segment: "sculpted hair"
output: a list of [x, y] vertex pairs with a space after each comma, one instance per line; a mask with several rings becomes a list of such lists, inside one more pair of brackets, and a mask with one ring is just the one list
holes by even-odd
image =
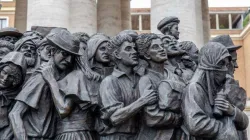
[[90, 38], [90, 37], [87, 33], [83, 32], [75, 32], [77, 33], [73, 33], [72, 35], [78, 38], [80, 41], [85, 43], [86, 45], [87, 43], [87, 42]]
[[140, 57], [143, 57], [149, 48], [151, 44], [153, 39], [160, 39], [160, 37], [155, 34], [151, 33], [147, 34], [143, 34], [139, 35], [136, 41], [136, 44], [138, 48], [138, 50]]
[[181, 49], [182, 49], [186, 51], [188, 51], [192, 49], [192, 47], [193, 47], [197, 48], [195, 44], [193, 42], [189, 41], [184, 41], [180, 42], [180, 44]]
[[109, 45], [108, 49], [109, 51], [109, 55], [113, 56], [111, 57], [113, 60], [113, 61], [115, 60], [114, 53], [115, 51], [119, 51], [121, 46], [125, 41], [132, 42], [133, 42], [133, 38], [127, 34], [119, 34], [111, 38], [108, 44]]

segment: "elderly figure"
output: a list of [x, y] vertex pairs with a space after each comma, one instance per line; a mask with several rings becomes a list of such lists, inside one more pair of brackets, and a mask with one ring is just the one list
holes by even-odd
[[230, 59], [231, 59], [227, 49], [222, 44], [218, 43], [211, 42], [207, 44], [200, 50], [199, 63], [198, 67], [190, 83], [186, 88], [185, 91], [188, 91], [184, 95], [182, 108], [184, 120], [184, 124], [190, 133], [189, 137], [188, 135], [182, 139], [189, 139], [190, 136], [198, 140], [240, 140], [236, 130], [243, 130], [247, 128], [248, 124], [248, 118], [238, 107], [234, 106], [227, 100], [226, 95], [228, 89], [225, 87], [226, 75], [228, 70], [227, 67]]
[[159, 30], [165, 35], [168, 35], [174, 37], [175, 40], [179, 40], [179, 34], [180, 34], [178, 30], [179, 30], [178, 25], [180, 22], [180, 21], [177, 17], [171, 16], [169, 17], [167, 17], [163, 19], [158, 23], [157, 28]]
[[[56, 113], [65, 114], [68, 110], [63, 108], [61, 99], [60, 94], [56, 94], [54, 86], [55, 84], [51, 85], [51, 83], [57, 83], [57, 81], [63, 79], [71, 69], [74, 62], [74, 57], [79, 55], [79, 46], [74, 45], [74, 38], [68, 31], [62, 30], [59, 32], [50, 34], [46, 37], [49, 41], [52, 46], [56, 48], [52, 51], [52, 56], [47, 64], [37, 69], [24, 85], [21, 91], [16, 98], [16, 102], [17, 101], [9, 115], [14, 133], [16, 139], [21, 140], [32, 140], [34, 139], [39, 140], [50, 139], [54, 139], [56, 128]], [[57, 110], [56, 112], [55, 107]]]
[[[15, 49], [13, 50], [24, 53], [25, 58], [27, 63], [27, 73], [30, 75], [31, 72], [32, 74], [37, 67], [37, 52], [36, 52], [38, 45], [40, 41], [40, 38], [32, 36], [26, 36], [28, 37], [24, 37], [17, 41], [15, 45]], [[40, 65], [39, 63], [38, 67]]]
[[3, 40], [1, 40], [0, 43], [0, 60], [6, 55], [10, 52], [14, 50], [14, 45], [11, 43], [7, 41]]
[[142, 96], [151, 92], [157, 94], [160, 100], [155, 104], [147, 105], [144, 109], [142, 116], [143, 120], [139, 135], [137, 139], [140, 140], [171, 140], [176, 139], [175, 132], [182, 123], [181, 113], [180, 115], [181, 104], [180, 99], [182, 90], [185, 86], [179, 79], [177, 75], [164, 68], [164, 62], [168, 60], [166, 49], [165, 49], [160, 37], [154, 34], [143, 34], [138, 37], [136, 42], [138, 47], [139, 52], [141, 57], [149, 63], [149, 66], [147, 70], [146, 75], [142, 76], [139, 82], [139, 88], [141, 97]]
[[111, 75], [106, 77], [101, 83], [100, 88], [101, 106], [102, 106], [101, 110], [102, 114], [101, 118], [105, 125], [103, 132], [100, 137], [100, 140], [132, 140], [136, 139], [136, 135], [138, 131], [139, 120], [138, 119], [138, 112], [146, 105], [152, 103], [156, 101], [156, 93], [151, 93], [145, 94], [140, 97], [139, 92], [138, 85], [139, 75], [133, 72], [133, 67], [138, 64], [138, 55], [136, 49], [135, 43], [133, 43], [132, 37], [126, 34], [119, 34], [110, 40], [111, 45], [109, 49], [112, 59], [115, 63], [115, 68]]
[[11, 124], [9, 124], [8, 114], [12, 108], [15, 102], [15, 98], [21, 88], [21, 86], [24, 81], [26, 73], [26, 63], [23, 54], [18, 52], [12, 52], [8, 54], [0, 61], [0, 90], [1, 94], [0, 97], [0, 139], [3, 140], [12, 140], [14, 137], [13, 130], [12, 132]]
[[0, 30], [0, 40], [4, 40], [9, 42], [13, 44], [14, 44], [24, 35], [15, 28], [11, 27], [7, 27]]

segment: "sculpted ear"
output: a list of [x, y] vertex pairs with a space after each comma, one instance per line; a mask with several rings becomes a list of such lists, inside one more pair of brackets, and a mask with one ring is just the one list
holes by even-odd
[[121, 57], [116, 49], [113, 53], [113, 54], [115, 58], [120, 60], [121, 58]]

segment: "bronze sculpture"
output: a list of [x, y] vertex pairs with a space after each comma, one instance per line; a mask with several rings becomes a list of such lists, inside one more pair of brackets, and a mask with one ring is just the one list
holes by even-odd
[[190, 41], [179, 42], [179, 36], [178, 25], [180, 21], [177, 17], [172, 16], [164, 18], [157, 26], [163, 34], [156, 34], [152, 33], [140, 34], [132, 30], [125, 30], [112, 37], [99, 33], [90, 36], [83, 32], [70, 33], [66, 28], [34, 26], [32, 30], [21, 33], [14, 28], [7, 28], [0, 30], [0, 135], [0, 139], [9, 140], [15, 139], [22, 140], [141, 140], [247, 140], [246, 129], [248, 125], [248, 118], [244, 112], [246, 101], [246, 91], [239, 85], [239, 81], [235, 80], [233, 75], [237, 64], [237, 50], [241, 46], [235, 46], [229, 35], [221, 35], [212, 39], [199, 51], [195, 44]]
[[181, 110], [181, 99], [180, 101], [182, 90], [186, 85], [180, 81], [179, 77], [168, 70], [164, 66], [164, 62], [167, 61], [167, 53], [162, 42], [161, 38], [154, 34], [143, 34], [138, 36], [137, 43], [138, 49], [141, 55], [149, 64], [146, 75], [142, 76], [139, 82], [139, 88], [141, 96], [142, 96], [151, 92], [158, 94], [159, 101], [153, 104], [148, 105], [145, 107], [141, 117], [143, 118], [141, 129], [138, 135], [138, 140], [168, 140], [177, 139], [176, 134], [177, 129], [179, 129], [182, 123]]
[[[56, 112], [55, 107], [59, 113], [66, 111], [60, 106], [61, 101], [58, 101], [54, 94], [53, 90], [57, 90], [50, 86], [50, 82], [54, 83], [58, 80], [62, 79], [66, 75], [69, 70], [74, 59], [74, 56], [78, 54], [79, 46], [74, 46], [72, 36], [69, 32], [63, 30], [57, 33], [52, 33], [46, 37], [50, 42], [50, 44], [56, 48], [52, 53], [52, 56], [49, 62], [44, 66], [36, 71], [31, 77], [24, 85], [22, 90], [16, 98], [17, 101], [15, 105], [9, 115], [15, 136], [17, 139], [23, 140], [35, 138], [40, 139], [52, 139], [55, 134], [55, 122]], [[53, 77], [55, 78], [53, 81]]]
[[0, 98], [1, 104], [0, 111], [1, 109], [0, 118], [0, 139], [13, 140], [14, 136], [8, 117], [8, 113], [10, 112], [12, 108], [15, 103], [15, 99], [16, 95], [20, 92], [21, 86], [25, 79], [26, 71], [26, 62], [22, 53], [16, 52], [12, 52], [3, 57], [3, 58], [0, 62], [0, 70], [1, 68], [0, 77], [0, 88], [1, 94]]
[[[215, 139], [221, 140], [225, 139], [234, 140], [240, 139], [237, 133], [237, 130], [243, 130], [247, 127], [248, 123], [248, 118], [241, 110], [234, 106], [226, 99], [218, 96], [220, 94], [225, 95], [226, 89], [224, 89], [226, 78], [227, 70], [227, 66], [231, 57], [226, 48], [221, 44], [212, 42], [205, 45], [200, 51], [200, 56], [199, 65], [189, 85], [185, 89], [187, 92], [183, 98], [183, 103], [182, 108], [184, 120], [184, 124], [190, 133], [191, 134], [186, 136], [182, 139], [188, 139], [193, 137], [197, 139]], [[223, 114], [218, 119], [215, 115], [214, 108], [218, 108]]]

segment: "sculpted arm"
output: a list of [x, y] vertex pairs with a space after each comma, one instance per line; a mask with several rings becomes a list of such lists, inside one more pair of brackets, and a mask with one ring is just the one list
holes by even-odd
[[[166, 127], [175, 126], [179, 124], [180, 117], [181, 116], [173, 112], [166, 110], [160, 109], [158, 104], [151, 104], [153, 105], [149, 105], [145, 106], [143, 116], [145, 121], [148, 126], [152, 127], [157, 126], [155, 127], [160, 127], [164, 126]], [[140, 95], [141, 94], [147, 94], [147, 92], [154, 92], [157, 94], [158, 94], [157, 91], [153, 90], [151, 81], [146, 77], [142, 77], [139, 82]], [[162, 92], [162, 94], [169, 94], [166, 92], [172, 92], [172, 91], [171, 87], [167, 84], [164, 84], [164, 88], [160, 88], [160, 89], [158, 92]]]
[[125, 121], [134, 115], [139, 112], [142, 107], [152, 100], [155, 100], [156, 98], [155, 96], [147, 97], [143, 97], [138, 99], [134, 102], [127, 106], [124, 106], [123, 102], [119, 101], [119, 98], [123, 95], [120, 95], [121, 93], [120, 89], [117, 83], [117, 81], [109, 77], [107, 77], [101, 84], [100, 88], [100, 92], [102, 103], [104, 107], [102, 110], [103, 114], [103, 119], [109, 119], [111, 122], [113, 126], [118, 125], [124, 121]]
[[13, 108], [9, 114], [9, 118], [12, 126], [12, 128], [14, 132], [15, 138], [19, 140], [28, 140], [28, 137], [27, 137], [23, 122], [22, 118], [24, 114], [28, 109], [28, 106], [24, 103], [20, 101], [17, 101]]

